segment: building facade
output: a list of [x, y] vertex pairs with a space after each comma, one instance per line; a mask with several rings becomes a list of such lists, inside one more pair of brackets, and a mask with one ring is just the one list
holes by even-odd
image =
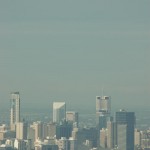
[[78, 127], [78, 120], [79, 116], [78, 118], [78, 112], [71, 111], [67, 111], [66, 114], [66, 121], [67, 121], [73, 124], [74, 127]]
[[16, 123], [20, 122], [20, 97], [19, 92], [13, 92], [12, 94], [11, 92], [11, 97], [10, 101], [11, 105], [10, 112], [10, 128], [11, 130], [15, 130], [15, 127]]
[[134, 150], [134, 132], [135, 120], [135, 116], [134, 112], [126, 112], [125, 110], [121, 110], [118, 112], [116, 112], [116, 116], [114, 117], [116, 117], [117, 131], [117, 143], [119, 150]]
[[53, 122], [56, 123], [60, 123], [62, 121], [66, 119], [66, 103], [64, 102], [53, 102]]
[[28, 129], [27, 131], [28, 126], [26, 122], [18, 122], [16, 125], [16, 138], [22, 140], [26, 140], [27, 138], [27, 133]]
[[111, 98], [108, 96], [103, 96], [99, 97], [101, 96], [96, 96], [96, 120], [98, 129], [101, 130], [102, 128], [106, 128], [107, 122], [107, 121], [111, 120], [111, 116], [110, 118], [111, 112]]
[[107, 114], [105, 113], [110, 114], [111, 110], [111, 98], [108, 96], [96, 96], [96, 111], [97, 113], [101, 112], [103, 114]]

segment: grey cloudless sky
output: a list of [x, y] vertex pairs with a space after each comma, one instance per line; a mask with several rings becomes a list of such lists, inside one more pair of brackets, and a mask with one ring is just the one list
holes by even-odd
[[10, 92], [16, 91], [20, 92], [22, 107], [36, 107], [41, 108], [50, 107], [53, 101], [66, 101], [68, 108], [95, 109], [95, 97], [102, 94], [101, 89], [104, 88], [104, 95], [108, 95], [112, 97], [112, 107], [141, 108], [147, 109], [150, 105], [150, 17], [150, 0], [144, 0], [123, 1], [117, 0], [110, 1], [106, 0], [74, 0], [76, 1], [68, 0], [61, 1], [47, 0], [31, 0], [21, 1], [1, 0], [0, 3], [0, 99], [1, 107], [9, 107]]

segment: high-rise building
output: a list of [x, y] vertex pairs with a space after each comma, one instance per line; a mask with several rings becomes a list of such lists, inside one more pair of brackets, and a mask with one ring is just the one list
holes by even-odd
[[66, 114], [66, 121], [67, 121], [73, 124], [74, 127], [78, 127], [78, 112], [71, 111], [67, 111]]
[[73, 128], [72, 135], [72, 136], [74, 139], [78, 139], [78, 133], [79, 129], [77, 128]]
[[116, 112], [116, 116], [114, 117], [116, 117], [117, 131], [117, 141], [118, 149], [121, 150], [134, 150], [134, 132], [135, 120], [135, 116], [134, 112], [126, 112], [125, 110], [121, 110], [118, 112]]
[[117, 124], [117, 139], [118, 149], [121, 150], [127, 150], [127, 124]]
[[38, 121], [33, 123], [33, 127], [35, 131], [35, 140], [40, 139], [42, 139], [43, 138], [42, 133], [43, 129], [42, 131], [43, 123], [44, 122]]
[[53, 122], [56, 123], [60, 123], [62, 121], [66, 119], [66, 103], [64, 102], [53, 102]]
[[53, 138], [54, 138], [54, 137], [56, 134], [56, 124], [54, 123], [50, 123], [46, 126], [48, 126], [48, 137]]
[[100, 131], [100, 146], [103, 148], [107, 148], [107, 129], [102, 128]]
[[111, 98], [108, 96], [96, 96], [96, 121], [97, 127], [100, 131], [102, 128], [106, 128], [107, 126], [107, 121], [111, 121], [112, 119], [111, 115], [110, 117], [111, 113]]
[[101, 96], [96, 96], [96, 112], [99, 113], [106, 114], [110, 114], [111, 110], [111, 98], [108, 96], [103, 96], [99, 97]]
[[57, 125], [56, 128], [56, 139], [61, 139], [59, 138], [64, 137], [68, 139], [70, 137], [71, 137], [72, 132], [73, 128], [72, 129], [72, 124], [69, 123], [65, 121], [63, 122], [62, 123], [62, 124]]
[[10, 103], [11, 101], [10, 115], [10, 128], [11, 130], [15, 130], [15, 127], [16, 123], [20, 122], [20, 97], [19, 92], [15, 92], [11, 93], [11, 98]]
[[101, 115], [97, 115], [97, 127], [100, 131], [102, 128], [107, 128], [107, 123], [108, 121], [112, 121], [113, 119], [114, 118], [107, 114], [99, 114]]
[[107, 124], [107, 148], [110, 148], [111, 149], [115, 147], [116, 145], [116, 139], [117, 141], [116, 136], [116, 123], [112, 121], [108, 121]]
[[36, 141], [35, 136], [35, 130], [34, 125], [30, 125], [28, 128], [27, 140], [28, 139], [32, 140], [31, 141], [31, 148], [34, 149], [34, 142]]
[[27, 129], [28, 127], [26, 122], [18, 122], [16, 125], [16, 138], [22, 140], [26, 140], [27, 138]]

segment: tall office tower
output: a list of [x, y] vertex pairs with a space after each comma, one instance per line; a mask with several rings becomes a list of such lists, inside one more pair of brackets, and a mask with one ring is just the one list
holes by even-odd
[[48, 137], [49, 136], [48, 131], [48, 124], [44, 122], [42, 128], [42, 138], [44, 139]]
[[135, 116], [134, 112], [126, 112], [125, 110], [121, 110], [118, 112], [116, 112], [116, 116], [114, 117], [116, 117], [117, 131], [117, 141], [118, 149], [121, 150], [134, 150], [134, 132], [135, 120]]
[[38, 139], [42, 139], [43, 138], [42, 133], [43, 135], [42, 131], [43, 132], [42, 128], [43, 130], [42, 126], [43, 128], [43, 123], [39, 121], [33, 123], [33, 127], [35, 131], [35, 141]]
[[111, 98], [108, 96], [103, 96], [99, 97], [101, 96], [96, 96], [96, 121], [97, 127], [100, 131], [102, 128], [106, 128], [107, 126], [107, 121], [111, 121], [112, 119], [111, 115], [110, 117], [111, 113]]
[[26, 122], [18, 122], [16, 125], [16, 138], [20, 140], [26, 140], [27, 138], [27, 129], [28, 127]]
[[99, 97], [101, 96], [96, 96], [96, 112], [99, 113], [106, 114], [110, 114], [111, 112], [111, 98], [108, 96], [103, 96]]
[[111, 149], [115, 147], [117, 141], [115, 140], [117, 140], [116, 137], [116, 123], [111, 121], [108, 121], [107, 124], [107, 148], [110, 148]]
[[78, 112], [71, 111], [67, 111], [69, 112], [66, 112], [66, 121], [67, 121], [73, 124], [74, 127], [78, 127]]
[[20, 97], [19, 92], [15, 92], [11, 93], [11, 101], [10, 99], [11, 104], [10, 113], [10, 129], [14, 131], [15, 129], [15, 127], [16, 123], [20, 122]]
[[107, 148], [107, 131], [108, 133], [107, 129], [102, 128], [100, 131], [100, 136], [101, 134], [100, 139], [100, 146], [103, 148]]
[[68, 139], [70, 137], [71, 137], [72, 132], [73, 128], [72, 129], [72, 124], [69, 123], [65, 121], [63, 122], [62, 123], [62, 124], [57, 125], [56, 128], [56, 139], [61, 139], [59, 138], [64, 137]]
[[53, 102], [53, 121], [54, 123], [58, 123], [58, 124], [62, 121], [66, 119], [66, 103], [64, 102]]
[[35, 132], [34, 125], [30, 125], [28, 128], [27, 140], [28, 139], [32, 140], [31, 141], [31, 146], [33, 150], [34, 148], [35, 136]]
[[56, 124], [54, 123], [49, 123], [48, 126], [48, 137], [53, 138], [54, 138], [54, 137], [56, 134]]

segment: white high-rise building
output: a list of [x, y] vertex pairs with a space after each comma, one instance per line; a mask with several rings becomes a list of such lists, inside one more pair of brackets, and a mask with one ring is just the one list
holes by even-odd
[[107, 129], [102, 128], [100, 131], [100, 145], [102, 148], [106, 148], [107, 146], [107, 136], [108, 132]]
[[66, 103], [64, 102], [53, 102], [53, 122], [58, 123], [59, 123], [63, 120], [66, 119]]
[[42, 131], [43, 123], [43, 122], [38, 121], [33, 123], [33, 127], [35, 131], [35, 141], [38, 139], [42, 139], [43, 138], [42, 134], [43, 130]]
[[18, 122], [20, 123], [16, 123], [16, 138], [22, 140], [26, 140], [27, 138], [27, 123], [23, 122]]
[[111, 110], [111, 98], [108, 96], [96, 96], [96, 112], [99, 113], [106, 114], [106, 113], [110, 114]]
[[111, 115], [111, 98], [108, 96], [96, 96], [96, 121], [99, 128], [99, 129], [106, 128], [107, 124], [107, 121], [111, 120], [110, 113]]
[[11, 101], [10, 99], [11, 104], [10, 113], [10, 126], [11, 130], [15, 130], [15, 127], [16, 123], [20, 122], [20, 97], [19, 92], [15, 92], [11, 93]]
[[115, 147], [115, 145], [117, 145], [116, 131], [116, 123], [114, 122], [108, 121], [107, 124], [107, 148], [110, 148], [111, 149]]

